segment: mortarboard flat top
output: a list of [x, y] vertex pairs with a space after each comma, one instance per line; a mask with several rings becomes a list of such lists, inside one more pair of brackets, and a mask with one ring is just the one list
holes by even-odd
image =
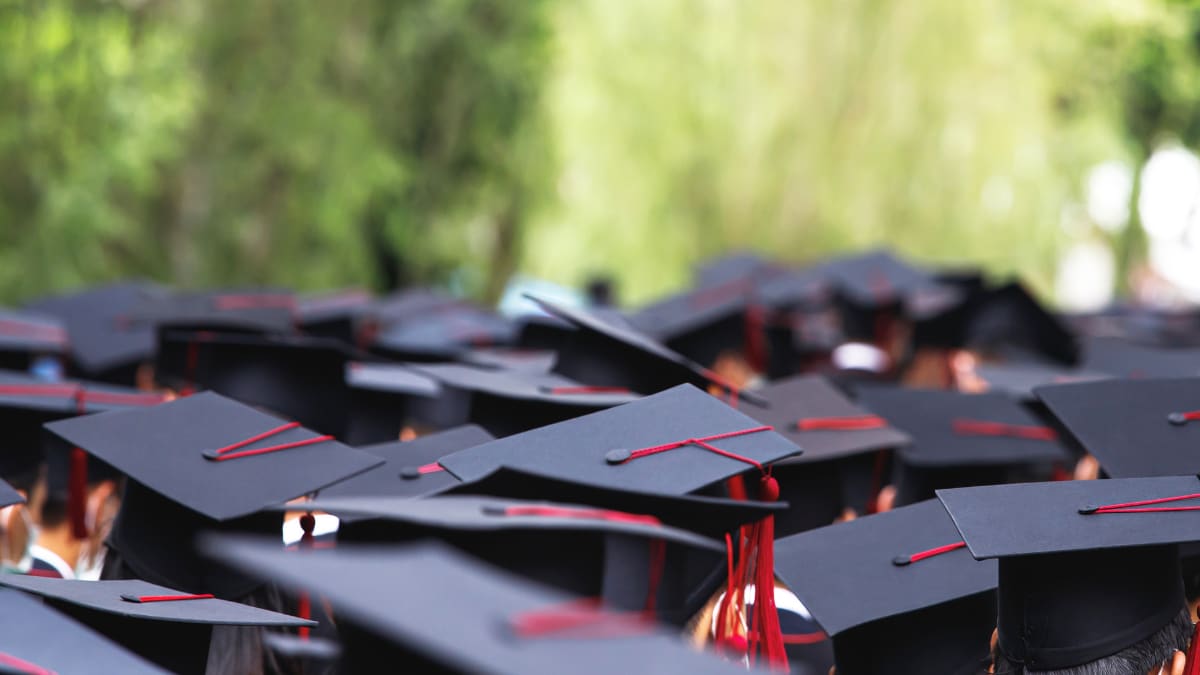
[[52, 316], [32, 312], [6, 309], [0, 309], [0, 350], [16, 352], [36, 352], [56, 354], [62, 353], [68, 349], [68, 335], [64, 325], [60, 320]]
[[1003, 394], [968, 394], [950, 391], [907, 389], [888, 387], [864, 387], [859, 389], [859, 401], [913, 438], [911, 444], [898, 450], [904, 462], [915, 467], [944, 468], [979, 466], [1005, 466], [1065, 460], [1068, 456], [1065, 448], [1057, 439], [1053, 431], [1047, 428], [1027, 409]]
[[[122, 617], [167, 622], [223, 625], [268, 626], [287, 627], [314, 626], [315, 622], [243, 604], [213, 598], [181, 599], [188, 593], [138, 580], [87, 581], [56, 579], [22, 575], [0, 575], [0, 584], [52, 600]], [[155, 598], [181, 598], [177, 600], [155, 600]]]
[[1085, 340], [1081, 368], [1092, 371], [1107, 373], [1117, 377], [1130, 378], [1180, 377], [1200, 375], [1200, 348], [1165, 348], [1137, 344], [1114, 338], [1092, 338]]
[[223, 329], [286, 333], [293, 332], [295, 325], [295, 298], [290, 292], [276, 289], [232, 289], [200, 292], [178, 292], [162, 296], [145, 298], [123, 318], [134, 324], [158, 326], [171, 325], [218, 330]]
[[73, 416], [79, 414], [153, 406], [166, 401], [164, 395], [113, 385], [73, 380], [49, 382], [21, 372], [0, 370], [0, 407]]
[[[414, 499], [386, 496], [320, 497], [305, 504], [307, 508], [339, 516], [346, 515], [358, 521], [369, 520], [388, 521], [443, 531], [484, 532], [531, 530], [546, 532], [570, 531], [621, 534], [682, 544], [692, 548], [715, 551], [724, 549], [713, 540], [678, 528], [666, 526], [649, 519], [586, 517], [595, 510], [585, 506], [476, 496], [453, 495]], [[294, 507], [271, 507], [280, 510]]]
[[814, 308], [824, 306], [829, 300], [830, 291], [828, 278], [819, 267], [800, 270], [789, 270], [765, 280], [758, 286], [757, 297], [766, 305], [773, 308]]
[[512, 348], [482, 348], [469, 350], [458, 357], [461, 362], [476, 366], [527, 372], [548, 373], [554, 366], [557, 359], [557, 353], [551, 350], [528, 350]]
[[1018, 282], [1011, 282], [998, 288], [986, 291], [973, 307], [965, 329], [967, 345], [985, 348], [1018, 348], [1031, 353], [1043, 355], [1061, 363], [1073, 364], [1078, 362], [1080, 354], [1080, 341], [1062, 320], [1048, 311]]
[[[665, 632], [650, 628], [625, 637], [558, 633], [534, 637], [516, 631], [516, 620], [531, 613], [560, 611], [572, 598], [486, 565], [439, 544], [425, 543], [384, 549], [346, 547], [299, 556], [289, 555], [266, 545], [222, 538], [208, 540], [215, 555], [267, 578], [329, 598], [341, 617], [412, 656], [402, 658], [429, 663], [429, 669], [497, 675], [534, 675], [567, 672], [583, 675], [634, 672], [710, 674], [746, 672], [743, 666], [729, 665], [714, 657], [695, 652]], [[347, 658], [367, 660], [366, 655], [346, 653]], [[352, 653], [357, 645], [350, 644], [345, 650]]]
[[975, 374], [987, 383], [989, 391], [1002, 392], [1022, 401], [1035, 401], [1034, 389], [1046, 385], [1086, 382], [1107, 379], [1111, 375], [1091, 371], [1068, 369], [1055, 365], [1031, 363], [1003, 363], [1001, 364], [981, 364], [975, 368]]
[[614, 488], [604, 488], [566, 481], [530, 472], [502, 467], [479, 480], [469, 483], [455, 483], [440, 491], [440, 495], [470, 495], [566, 503], [654, 516], [664, 524], [718, 539], [739, 526], [756, 522], [787, 508], [785, 502], [765, 502], [690, 495], [668, 495]]
[[455, 306], [425, 313], [411, 319], [401, 320], [386, 328], [377, 335], [372, 346], [374, 350], [404, 358], [447, 359], [458, 357], [473, 346], [488, 346], [509, 344], [514, 340], [516, 331], [515, 325], [504, 317], [469, 306]]
[[695, 271], [696, 282], [700, 285], [718, 284], [737, 279], [750, 277], [777, 269], [775, 264], [757, 253], [749, 251], [741, 251], [734, 253], [710, 259], [696, 266]]
[[844, 297], [857, 306], [874, 308], [896, 303], [905, 303], [909, 315], [917, 319], [933, 317], [962, 301], [962, 293], [957, 289], [937, 282], [932, 274], [908, 264], [884, 249], [833, 259], [820, 267]]
[[484, 394], [508, 399], [571, 407], [598, 408], [615, 406], [638, 399], [638, 395], [616, 388], [595, 388], [586, 386], [558, 374], [489, 369], [457, 364], [412, 364], [410, 368], [418, 373], [431, 377], [443, 387]]
[[302, 295], [296, 299], [296, 312], [302, 326], [329, 321], [355, 318], [365, 312], [371, 302], [371, 297], [368, 292], [358, 289], [348, 289], [332, 292]]
[[[1200, 480], [1194, 475], [1184, 476], [1012, 484], [938, 490], [937, 494], [975, 557], [981, 559], [1173, 544], [1200, 540], [1200, 519], [1189, 512], [1101, 513], [1086, 514], [1079, 511], [1097, 507], [1189, 495], [1200, 491]], [[1157, 506], [1194, 505], [1194, 502], [1168, 502]]]
[[19, 673], [59, 673], [63, 675], [119, 673], [130, 675], [164, 675], [168, 672], [161, 669], [81, 624], [22, 592], [0, 589], [0, 605], [5, 609], [0, 612], [0, 671]]
[[[264, 507], [292, 499], [381, 464], [383, 460], [330, 440], [259, 454], [241, 453], [319, 438], [317, 434], [296, 425], [271, 434], [288, 423], [209, 391], [149, 408], [109, 412], [50, 423], [45, 427], [66, 441], [87, 451], [146, 487], [208, 518], [221, 521], [255, 513]], [[221, 454], [222, 460], [207, 459], [206, 455], [265, 434], [270, 435]]]
[[420, 473], [420, 467], [432, 464], [448, 454], [492, 440], [494, 437], [476, 425], [464, 425], [405, 442], [397, 441], [366, 446], [358, 449], [384, 459], [384, 464], [322, 489], [321, 498], [348, 496], [414, 496], [425, 495], [458, 484], [459, 480], [447, 471]]
[[[804, 449], [804, 454], [786, 463], [805, 463], [835, 459], [861, 453], [907, 445], [911, 438], [851, 401], [840, 391], [821, 376], [801, 375], [778, 380], [756, 391], [769, 405], [763, 406], [747, 403], [740, 408], [743, 412], [764, 424], [773, 426], [777, 432]], [[856, 429], [855, 421], [867, 425]], [[849, 425], [838, 429], [839, 424]]]
[[902, 565], [894, 561], [963, 541], [950, 518], [938, 500], [931, 500], [786, 537], [775, 542], [776, 570], [828, 634], [833, 635], [864, 624], [915, 611], [993, 589], [996, 585], [996, 563], [976, 561], [964, 547]]
[[16, 504], [21, 504], [25, 502], [25, 498], [23, 497], [7, 483], [0, 479], [0, 508], [2, 508]]
[[88, 373], [99, 373], [151, 358], [154, 352], [154, 335], [149, 326], [136, 326], [122, 318], [146, 298], [161, 294], [163, 290], [152, 284], [141, 282], [129, 282], [88, 289], [73, 293], [40, 299], [28, 305], [28, 309], [56, 317], [63, 321], [70, 339], [70, 349], [73, 360]]
[[[1200, 378], [1112, 380], [1040, 387], [1035, 390], [1036, 395], [1089, 453], [1095, 455], [1108, 475], [1119, 478], [1132, 477], [1183, 475], [1200, 471], [1200, 459], [1195, 452], [1200, 442], [1200, 421], [1189, 421], [1185, 414], [1200, 410]], [[1181, 424], [1172, 422], [1174, 413], [1184, 415]]]
[[731, 434], [709, 443], [720, 449], [756, 461], [764, 466], [801, 452], [794, 444], [745, 415], [690, 385], [682, 385], [620, 406], [493, 441], [443, 458], [439, 463], [464, 481], [475, 481], [502, 466], [590, 485], [676, 495], [688, 493], [749, 469], [751, 465], [692, 444], [654, 454], [631, 457], [633, 451], [686, 440]]
[[[567, 308], [527, 294], [525, 296], [551, 315], [568, 321], [584, 332], [600, 340], [605, 344], [635, 352], [644, 358], [650, 359], [663, 373], [661, 380], [671, 382], [670, 386], [684, 382], [700, 386], [715, 385], [724, 389], [728, 387], [711, 371], [636, 330], [617, 325], [582, 311]], [[591, 358], [610, 358], [619, 362], [623, 357], [615, 350], [597, 351], [602, 349], [598, 344], [585, 355]], [[556, 366], [556, 371], [570, 376], [571, 354], [560, 354], [559, 362]], [[758, 400], [752, 392], [742, 391], [738, 394], [747, 400]], [[608, 384], [604, 382], [589, 382], [586, 384]], [[640, 393], [655, 393], [649, 390]]]
[[346, 369], [346, 381], [352, 388], [425, 397], [429, 398], [438, 396], [440, 388], [436, 380], [415, 370], [411, 366], [389, 363], [351, 362]]
[[629, 321], [634, 328], [665, 342], [704, 330], [727, 319], [740, 317], [750, 304], [755, 292], [755, 284], [751, 278], [730, 280], [713, 284], [705, 284], [665, 298], [645, 306], [630, 316]]

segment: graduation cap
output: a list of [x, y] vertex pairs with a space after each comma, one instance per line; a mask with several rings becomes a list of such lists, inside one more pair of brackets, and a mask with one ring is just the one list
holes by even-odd
[[127, 384], [135, 383], [137, 367], [153, 358], [156, 338], [151, 326], [144, 324], [139, 325], [127, 320], [127, 314], [149, 298], [162, 297], [164, 289], [148, 282], [127, 282], [92, 288], [37, 300], [26, 306], [29, 310], [55, 317], [62, 321], [69, 337], [73, 370], [88, 378]]
[[347, 344], [356, 344], [358, 323], [369, 307], [372, 299], [368, 292], [358, 289], [345, 289], [338, 291], [304, 295], [296, 298], [296, 310], [297, 322], [301, 330], [308, 335], [339, 340]]
[[998, 608], [999, 650], [1011, 661], [1035, 671], [1072, 668], [1113, 655], [1153, 635], [1187, 610], [1180, 571], [1178, 543], [1200, 541], [1200, 521], [1194, 515], [1198, 479], [1194, 476], [1141, 478], [1003, 485], [941, 490], [938, 495], [976, 559], [999, 558]]
[[20, 495], [12, 486], [0, 479], [0, 508], [17, 504], [21, 504], [25, 502], [25, 498]]
[[1070, 365], [1079, 362], [1081, 343], [1065, 323], [1046, 309], [1018, 282], [1014, 281], [983, 293], [974, 303], [966, 328], [965, 342], [967, 346], [988, 350], [1015, 348], [1050, 359], [1058, 363]]
[[987, 658], [989, 638], [995, 625], [995, 600], [992, 592], [998, 582], [995, 562], [980, 562], [971, 557], [947, 512], [936, 499], [786, 537], [776, 542], [776, 570], [832, 640], [839, 675], [873, 675], [884, 672], [899, 675], [951, 674], [974, 675]]
[[[312, 626], [313, 622], [247, 605], [221, 600], [208, 595], [195, 595], [137, 580], [89, 581], [54, 579], [20, 575], [0, 575], [0, 584], [42, 597], [48, 605], [149, 661], [175, 673], [205, 673], [209, 655], [211, 634], [213, 626], [255, 626], [277, 628]], [[75, 651], [74, 643], [66, 651]]]
[[428, 288], [409, 288], [375, 300], [371, 304], [366, 313], [368, 321], [378, 328], [386, 327], [398, 322], [409, 320], [427, 313], [464, 304], [461, 300], [440, 290]]
[[603, 597], [606, 603], [628, 611], [651, 607], [661, 619], [683, 623], [707, 598], [713, 587], [710, 579], [725, 560], [725, 548], [712, 539], [666, 525], [654, 516], [573, 504], [460, 495], [413, 499], [401, 497], [319, 497], [305, 505], [310, 509], [332, 514], [342, 519], [338, 535], [339, 543], [392, 543], [434, 537], [513, 572], [582, 595]]
[[403, 428], [412, 424], [442, 427], [453, 426], [455, 421], [443, 417], [439, 411], [438, 398], [442, 389], [436, 380], [403, 364], [361, 362], [355, 361], [346, 365], [345, 379], [350, 389], [350, 407], [345, 442], [356, 445], [397, 441]]
[[889, 387], [864, 387], [859, 390], [859, 402], [911, 436], [912, 443], [897, 450], [899, 469], [897, 504], [905, 504], [929, 498], [936, 488], [1006, 482], [1013, 470], [1026, 470], [1067, 460], [1070, 456], [1054, 429], [1047, 426], [1028, 409], [1003, 394], [968, 394], [951, 391], [904, 389]]
[[[26, 594], [14, 590], [0, 589], [0, 668], [0, 672], [23, 674], [36, 673], [119, 673], [131, 675], [164, 675], [168, 672], [129, 651], [122, 646]], [[17, 577], [5, 575], [5, 580]]]
[[601, 610], [591, 604], [496, 569], [435, 542], [388, 548], [341, 547], [332, 551], [315, 551], [305, 555], [289, 555], [260, 544], [224, 538], [211, 542], [213, 553], [265, 578], [327, 597], [343, 619], [339, 624], [343, 645], [342, 673], [377, 670], [381, 664], [402, 664], [413, 671], [502, 675], [533, 675], [568, 672], [584, 675], [620, 672], [686, 673], [700, 675], [745, 672], [745, 666], [728, 664], [683, 645], [677, 638], [634, 615]]
[[1168, 348], [1142, 345], [1115, 338], [1090, 338], [1084, 341], [1084, 351], [1081, 367], [1086, 370], [1101, 372], [1124, 378], [1182, 377], [1200, 375], [1200, 348]]
[[358, 449], [384, 459], [384, 463], [374, 468], [322, 489], [321, 494], [324, 498], [346, 496], [418, 496], [430, 494], [459, 483], [458, 479], [448, 472], [429, 469], [445, 455], [495, 439], [492, 435], [476, 425], [464, 425], [405, 442], [395, 441], [365, 446]]
[[538, 373], [547, 373], [552, 369], [557, 359], [557, 354], [552, 350], [534, 350], [504, 347], [498, 348], [482, 348], [468, 350], [459, 356], [459, 361], [471, 365], [488, 368]]
[[1097, 458], [1107, 475], [1120, 478], [1150, 476], [1181, 475], [1200, 471], [1200, 461], [1194, 455], [1200, 435], [1200, 412], [1200, 377], [1179, 379], [1109, 380], [1046, 386], [1035, 389], [1036, 395], [1086, 450]]
[[622, 387], [600, 387], [585, 385], [557, 374], [479, 368], [458, 364], [413, 364], [412, 369], [437, 381], [440, 386], [441, 420], [459, 424], [469, 422], [479, 424], [496, 436], [505, 436], [576, 417], [638, 399], [638, 395]]
[[683, 495], [734, 476], [751, 467], [764, 467], [800, 453], [798, 447], [767, 427], [690, 385], [683, 385], [619, 406], [490, 442], [446, 456], [438, 464], [464, 481], [475, 481], [503, 466], [596, 486], [648, 491], [666, 495]]
[[889, 455], [882, 452], [908, 445], [911, 440], [908, 435], [889, 425], [888, 421], [853, 402], [822, 376], [802, 375], [778, 380], [758, 390], [766, 405], [744, 404], [740, 411], [762, 423], [772, 426], [778, 433], [804, 449], [804, 455], [778, 462], [773, 471], [780, 486], [781, 498], [793, 505], [787, 514], [776, 518], [776, 528], [780, 536], [831, 523], [848, 506], [860, 513], [872, 512], [874, 498], [886, 481]]
[[594, 386], [623, 386], [641, 394], [651, 394], [682, 383], [689, 383], [702, 387], [715, 386], [738, 395], [747, 400], [756, 398], [751, 392], [741, 391], [710, 370], [688, 359], [638, 331], [619, 326], [582, 311], [567, 308], [532, 296], [525, 295], [550, 315], [567, 320], [578, 328], [559, 347], [559, 358], [553, 371], [582, 383]]
[[724, 283], [731, 280], [742, 279], [770, 272], [778, 269], [778, 265], [757, 253], [749, 251], [740, 251], [706, 260], [695, 267], [694, 274], [697, 285], [707, 285]]
[[166, 327], [160, 331], [157, 376], [160, 381], [184, 393], [198, 388], [210, 390], [245, 403], [263, 408], [322, 432], [342, 437], [347, 429], [350, 403], [349, 389], [345, 377], [345, 369], [352, 356], [348, 346], [335, 340], [294, 336], [199, 331]]
[[280, 289], [229, 289], [223, 290], [178, 292], [145, 298], [119, 320], [137, 326], [190, 328], [196, 330], [230, 331], [272, 333], [290, 333], [295, 331], [296, 302], [292, 292]]
[[508, 345], [514, 341], [516, 326], [505, 317], [467, 305], [456, 304], [425, 312], [413, 318], [399, 321], [379, 331], [371, 344], [372, 351], [394, 359], [410, 361], [439, 361], [457, 358], [472, 347]]
[[1040, 386], [1093, 381], [1107, 379], [1112, 375], [1092, 371], [1069, 369], [1055, 365], [1030, 362], [1022, 363], [979, 364], [973, 371], [987, 386], [988, 390], [1006, 394], [1024, 403], [1035, 403], [1039, 400], [1033, 391]]
[[110, 412], [57, 421], [45, 426], [49, 431], [127, 475], [121, 510], [115, 522], [109, 543], [139, 577], [154, 583], [230, 599], [239, 598], [255, 588], [255, 584], [227, 570], [203, 564], [191, 554], [193, 533], [208, 529], [271, 532], [278, 536], [281, 523], [278, 514], [259, 513], [262, 509], [308, 493], [383, 463], [381, 459], [340, 444], [332, 439], [208, 391], [145, 409]]
[[0, 309], [0, 367], [11, 370], [29, 370], [38, 357], [64, 355], [69, 347], [68, 335], [65, 327], [59, 319], [48, 315], [25, 311], [6, 309]]

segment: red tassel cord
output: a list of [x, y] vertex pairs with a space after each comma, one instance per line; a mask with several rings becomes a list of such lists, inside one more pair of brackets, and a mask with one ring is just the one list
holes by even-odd
[[9, 671], [17, 673], [21, 675], [57, 675], [56, 672], [42, 667], [9, 654], [0, 652], [0, 664], [6, 672]]
[[[311, 550], [315, 542], [314, 532], [315, 528], [315, 516], [311, 513], [307, 513], [300, 517], [300, 523], [302, 534], [299, 544], [300, 550]], [[304, 591], [299, 594], [297, 613], [299, 617], [306, 620], [311, 619], [311, 600], [308, 592]], [[303, 640], [308, 640], [310, 636], [310, 627], [303, 626], [298, 629], [298, 636]]]
[[[70, 464], [68, 478], [68, 497], [67, 501], [68, 515], [73, 537], [78, 540], [88, 539], [89, 534], [86, 519], [88, 476], [87, 454], [80, 447], [73, 447], [70, 452]], [[78, 387], [74, 396], [77, 414], [82, 415], [86, 413], [86, 404], [83, 394], [84, 388]]]
[[748, 365], [757, 373], [766, 373], [769, 354], [765, 330], [766, 322], [766, 309], [752, 301], [744, 310], [744, 328], [743, 349]]
[[142, 603], [172, 602], [179, 601], [201, 600], [214, 598], [213, 594], [191, 594], [169, 595], [143, 596], [139, 596], [128, 594], [124, 594], [120, 597], [127, 602]]
[[203, 456], [210, 461], [226, 461], [251, 456], [264, 454], [322, 443], [333, 440], [333, 436], [323, 435], [277, 445], [238, 451], [234, 451], [257, 442], [300, 427], [299, 423], [291, 422], [235, 443], [213, 450], [204, 452]]
[[997, 422], [966, 419], [955, 419], [952, 424], [953, 432], [958, 435], [975, 436], [998, 436], [1018, 438], [1029, 440], [1052, 441], [1057, 440], [1057, 434], [1052, 428], [1041, 426], [1020, 425]]
[[1172, 506], [1156, 506], [1158, 505], [1200, 499], [1200, 492], [1191, 494], [1098, 506], [1087, 506], [1079, 509], [1079, 513], [1083, 515], [1150, 513], [1177, 512], [1200, 511], [1200, 505]]
[[1186, 653], [1186, 663], [1184, 671], [1185, 675], [1200, 675], [1200, 623], [1196, 623], [1192, 638]]

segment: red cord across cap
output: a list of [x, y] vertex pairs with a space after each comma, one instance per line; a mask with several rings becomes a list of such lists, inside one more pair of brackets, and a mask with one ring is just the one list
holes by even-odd
[[960, 435], [983, 436], [999, 436], [1019, 438], [1029, 440], [1053, 441], [1057, 439], [1057, 434], [1052, 428], [1041, 426], [1020, 425], [997, 422], [966, 419], [954, 419], [953, 424], [953, 432]]
[[771, 425], [762, 426], [683, 440], [635, 450], [615, 449], [608, 452], [605, 458], [606, 462], [611, 465], [620, 465], [636, 459], [693, 445], [722, 456], [752, 465], [766, 474], [766, 470], [761, 463], [753, 459], [715, 447], [710, 442], [724, 439], [773, 430]]
[[263, 454], [312, 445], [333, 440], [332, 436], [324, 435], [292, 442], [237, 452], [232, 451], [301, 426], [296, 422], [291, 422], [241, 441], [213, 450], [203, 452], [204, 457], [211, 461], [222, 461]]
[[560, 387], [541, 387], [543, 392], [555, 395], [605, 394], [629, 394], [630, 390], [626, 387], [610, 386], [562, 386]]
[[860, 415], [858, 416], [830, 417], [818, 417], [801, 419], [797, 423], [797, 428], [801, 431], [828, 430], [863, 430], [883, 428], [888, 423], [883, 418], [875, 415]]
[[444, 467], [436, 462], [423, 465], [404, 467], [400, 473], [401, 479], [410, 480], [416, 479], [423, 475], [445, 471]]
[[898, 556], [892, 561], [895, 566], [904, 566], [956, 550], [966, 547], [965, 541], [960, 541], [913, 554], [908, 556]]
[[90, 390], [78, 385], [68, 384], [59, 385], [53, 384], [26, 384], [22, 385], [0, 385], [0, 396], [18, 396], [64, 398], [71, 398], [79, 402], [93, 402], [103, 404], [141, 406], [155, 405], [164, 401], [165, 397], [158, 394], [109, 392]]
[[57, 675], [56, 672], [42, 667], [9, 654], [0, 651], [0, 666], [4, 666], [6, 670], [10, 669], [15, 672], [24, 675]]
[[1169, 423], [1179, 426], [1184, 425], [1189, 421], [1200, 420], [1200, 411], [1191, 411], [1187, 412], [1173, 412], [1168, 414], [1167, 419]]
[[582, 600], [570, 601], [557, 606], [515, 614], [509, 623], [515, 635], [522, 638], [562, 637], [567, 638], [611, 638], [642, 634], [653, 631], [654, 625], [647, 612], [613, 612], [602, 609], [599, 598], [587, 598]]
[[215, 597], [211, 594], [191, 594], [169, 595], [140, 596], [129, 594], [121, 594], [121, 599], [129, 602], [142, 603], [168, 602], [210, 599]]
[[0, 334], [9, 336], [26, 338], [58, 343], [65, 343], [67, 339], [66, 332], [60, 327], [29, 322], [25, 322], [12, 319], [2, 319], [0, 323]]
[[488, 515], [507, 516], [533, 516], [567, 518], [636, 524], [654, 526], [661, 526], [661, 521], [653, 516], [633, 514], [613, 510], [576, 508], [556, 506], [511, 506], [509, 507], [484, 507], [483, 512]]
[[1200, 505], [1157, 507], [1153, 505], [1177, 502], [1195, 499], [1200, 499], [1200, 492], [1184, 495], [1098, 506], [1087, 506], [1079, 509], [1079, 513], [1083, 515], [1115, 514], [1122, 513], [1147, 513], [1193, 511], [1200, 511]]

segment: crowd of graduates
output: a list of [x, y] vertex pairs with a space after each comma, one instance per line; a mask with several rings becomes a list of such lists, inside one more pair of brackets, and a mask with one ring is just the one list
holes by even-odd
[[1200, 312], [1121, 305], [1086, 315], [1063, 315], [1041, 304], [1017, 281], [997, 282], [977, 270], [922, 267], [880, 249], [797, 267], [745, 253], [698, 266], [691, 288], [637, 309], [620, 309], [604, 283], [592, 286], [582, 307], [529, 295], [529, 312], [511, 317], [432, 289], [414, 288], [379, 297], [355, 290], [306, 295], [273, 288], [194, 291], [131, 282], [83, 289], [0, 311], [0, 654], [0, 673], [680, 673], [790, 672], [800, 675], [1023, 675], [1195, 675], [1200, 669], [1193, 632], [1200, 574]]

